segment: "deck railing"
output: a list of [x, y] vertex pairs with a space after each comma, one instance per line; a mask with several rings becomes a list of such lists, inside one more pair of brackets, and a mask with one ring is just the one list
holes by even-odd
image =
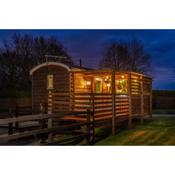
[[[85, 111], [88, 109], [94, 112], [94, 119], [97, 120], [109, 119], [112, 118], [112, 111], [113, 106], [112, 95], [111, 93], [76, 93], [62, 92], [58, 92], [54, 91], [52, 97], [52, 107], [53, 113], [57, 113], [60, 111]], [[128, 119], [132, 114], [132, 117], [137, 117], [143, 115], [149, 115], [151, 111], [150, 110], [150, 95], [148, 94], [143, 94], [143, 96], [134, 94], [130, 96], [126, 95], [119, 94], [115, 94], [115, 105], [114, 103], [115, 111], [115, 117], [122, 120], [124, 119]], [[83, 117], [78, 116], [76, 119], [83, 120]]]

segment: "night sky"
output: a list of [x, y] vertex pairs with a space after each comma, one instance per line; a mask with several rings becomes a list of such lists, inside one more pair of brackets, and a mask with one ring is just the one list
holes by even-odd
[[[119, 41], [119, 40], [124, 41], [128, 41], [134, 38], [134, 37], [140, 40], [144, 43], [146, 52], [150, 54], [151, 58], [151, 62], [153, 71], [153, 89], [165, 89], [170, 90], [175, 89], [175, 30], [17, 30], [22, 34], [26, 33], [35, 36], [41, 35], [48, 36], [56, 36], [61, 43], [63, 44], [67, 51], [72, 57], [76, 64], [78, 64], [80, 57], [82, 60], [83, 66], [97, 68], [99, 61], [102, 57], [104, 53], [104, 49], [112, 42]], [[14, 32], [14, 30], [0, 30], [0, 45], [4, 39], [10, 39]]]

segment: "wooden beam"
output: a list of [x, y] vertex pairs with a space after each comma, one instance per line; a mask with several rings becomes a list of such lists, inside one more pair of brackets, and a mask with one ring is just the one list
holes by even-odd
[[150, 116], [152, 119], [152, 82], [151, 80], [150, 89]]
[[39, 120], [51, 118], [56, 118], [58, 119], [59, 117], [60, 120], [64, 118], [63, 117], [66, 115], [77, 115], [75, 116], [82, 115], [87, 115], [87, 112], [85, 111], [69, 112], [62, 111], [62, 112], [60, 111], [59, 113], [55, 114], [43, 114], [29, 115], [19, 116], [18, 118], [14, 117], [2, 119], [0, 119], [0, 125], [4, 125], [10, 123], [21, 122], [30, 121]]
[[116, 131], [116, 116], [115, 103], [116, 103], [115, 100], [115, 95], [116, 97], [115, 92], [115, 88], [116, 90], [115, 85], [115, 71], [113, 71], [112, 74], [112, 134], [115, 135]]
[[50, 128], [46, 128], [29, 131], [26, 131], [22, 133], [18, 133], [11, 135], [1, 135], [0, 138], [0, 144], [13, 140], [14, 140], [27, 137], [32, 136], [36, 136], [41, 134], [58, 133], [64, 133], [64, 132], [69, 130], [75, 128], [82, 126], [84, 126], [88, 123], [86, 122], [83, 122], [79, 123], [71, 124], [68, 126], [58, 126]]
[[141, 75], [140, 80], [140, 85], [141, 91], [139, 92], [141, 92], [140, 96], [141, 104], [141, 117], [140, 122], [143, 123], [144, 113], [144, 94], [143, 90], [144, 92], [143, 87], [143, 78]]
[[129, 114], [128, 127], [131, 128], [132, 126], [132, 100], [131, 87], [132, 89], [131, 84], [131, 74], [129, 74], [128, 79], [128, 94], [129, 108]]
[[[52, 118], [48, 118], [48, 126], [46, 127], [51, 128], [53, 127], [52, 122]], [[53, 134], [51, 133], [49, 133], [48, 137], [48, 141], [50, 144], [53, 140]]]

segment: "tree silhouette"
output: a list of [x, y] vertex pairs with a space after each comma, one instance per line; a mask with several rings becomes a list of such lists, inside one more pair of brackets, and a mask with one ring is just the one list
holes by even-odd
[[54, 57], [54, 59], [51, 57], [47, 57], [48, 60], [61, 62], [68, 65], [72, 65], [73, 63], [72, 59], [71, 58], [66, 51], [62, 44], [54, 37], [47, 38], [43, 36], [34, 37], [30, 35], [26, 34], [25, 35], [21, 35], [17, 33], [14, 33], [13, 37], [9, 40], [3, 42], [3, 46], [0, 49], [0, 88], [1, 90], [5, 90], [9, 89], [18, 91], [22, 90], [26, 90], [30, 91], [31, 82], [29, 74], [29, 71], [35, 66], [41, 63], [46, 61], [46, 59], [45, 55], [56, 55], [59, 57]]
[[99, 66], [102, 68], [110, 68], [119, 71], [132, 71], [142, 73], [146, 73], [146, 74], [150, 73], [150, 58], [149, 54], [145, 52], [144, 47], [144, 46], [141, 41], [134, 39], [129, 42], [120, 42], [112, 43], [106, 50], [104, 57], [100, 61]]

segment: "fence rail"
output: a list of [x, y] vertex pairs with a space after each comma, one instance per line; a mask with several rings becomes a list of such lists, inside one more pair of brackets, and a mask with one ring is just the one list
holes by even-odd
[[[49, 135], [48, 136], [47, 144], [53, 144], [52, 142], [53, 134], [59, 133], [60, 134], [65, 134], [65, 132], [71, 130], [71, 132], [78, 127], [86, 126], [87, 127], [87, 131], [85, 132], [68, 139], [69, 140], [74, 140], [81, 137], [82, 138], [86, 138], [87, 140], [87, 144], [92, 144], [94, 139], [94, 130], [93, 115], [91, 111], [88, 111], [84, 112], [61, 112], [58, 114], [42, 114], [34, 115], [20, 116], [17, 118], [14, 117], [5, 119], [0, 119], [0, 125], [2, 125], [6, 124], [9, 126], [9, 130], [13, 132], [8, 132], [8, 136], [7, 134], [0, 135], [0, 144], [7, 144], [8, 142], [16, 140], [17, 141], [20, 139], [29, 137], [30, 136], [36, 137], [45, 134]], [[29, 130], [24, 132], [18, 132], [13, 128], [13, 124], [17, 122], [19, 123], [21, 122], [25, 122], [28, 121], [32, 121], [45, 122], [45, 126], [44, 128], [42, 124], [41, 127], [36, 129]], [[54, 126], [54, 120], [55, 118], [57, 122], [60, 121], [65, 121], [65, 116], [69, 116], [67, 115], [74, 115], [78, 116], [81, 115], [85, 115], [87, 119], [87, 121], [82, 122], [84, 121], [73, 123], [71, 123], [67, 125], [63, 124], [64, 125], [58, 125]], [[12, 131], [14, 130], [15, 132]]]
[[5, 118], [9, 117], [13, 115], [17, 116], [22, 115], [31, 115], [32, 113], [32, 107], [30, 106], [17, 106], [14, 108], [10, 108], [6, 109], [8, 108], [4, 109], [0, 109], [0, 118]]

